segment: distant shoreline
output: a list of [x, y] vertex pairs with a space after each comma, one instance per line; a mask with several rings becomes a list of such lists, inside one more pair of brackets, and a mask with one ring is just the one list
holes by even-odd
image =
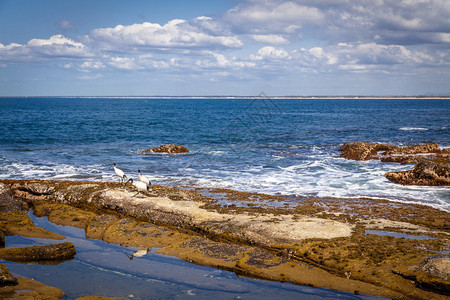
[[223, 96], [0, 96], [0, 99], [5, 98], [31, 98], [29, 99], [38, 98], [64, 98], [71, 99], [75, 98], [90, 99], [276, 99], [324, 99], [396, 99], [450, 99], [450, 95], [448, 96], [403, 96], [399, 95], [395, 96], [235, 96], [225, 95]]

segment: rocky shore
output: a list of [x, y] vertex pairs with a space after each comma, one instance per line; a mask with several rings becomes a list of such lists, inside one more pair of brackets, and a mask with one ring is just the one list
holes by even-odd
[[430, 144], [424, 144], [401, 147], [395, 145], [366, 142], [353, 142], [345, 143], [339, 150], [342, 158], [357, 160], [369, 160], [378, 159], [384, 162], [391, 162], [405, 164], [415, 164], [414, 170], [404, 171], [394, 171], [385, 173], [385, 177], [392, 182], [404, 185], [444, 186], [450, 185], [450, 148], [440, 149], [438, 144], [434, 143]]
[[[133, 187], [121, 184], [72, 181], [17, 180], [0, 180], [0, 231], [7, 235], [19, 235], [51, 238], [60, 241], [63, 237], [36, 227], [27, 215], [28, 209], [38, 216], [48, 216], [49, 220], [57, 224], [74, 226], [85, 230], [87, 238], [101, 239], [109, 243], [149, 248], [159, 248], [158, 253], [176, 256], [187, 261], [232, 271], [241, 275], [364, 294], [376, 295], [396, 299], [443, 299], [450, 291], [449, 256], [442, 251], [448, 251], [450, 230], [448, 213], [424, 206], [372, 199], [292, 198], [220, 189], [207, 189], [154, 186], [151, 194], [137, 196]], [[400, 234], [427, 237], [422, 239], [396, 238]], [[0, 295], [4, 295], [6, 287], [10, 294], [13, 286], [0, 287]], [[15, 292], [23, 290], [17, 286]]]

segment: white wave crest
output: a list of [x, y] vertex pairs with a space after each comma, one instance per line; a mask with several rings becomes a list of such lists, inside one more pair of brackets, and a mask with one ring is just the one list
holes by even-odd
[[429, 130], [428, 128], [420, 127], [403, 127], [399, 128], [399, 130], [406, 131], [425, 131]]

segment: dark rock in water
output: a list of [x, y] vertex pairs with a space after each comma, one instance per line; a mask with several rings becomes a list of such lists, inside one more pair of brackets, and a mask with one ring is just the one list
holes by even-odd
[[428, 290], [446, 295], [450, 295], [450, 255], [434, 255], [426, 258], [416, 266], [405, 267], [401, 267], [394, 270], [395, 273], [409, 279], [414, 280], [419, 287]]
[[8, 187], [8, 186], [3, 183], [0, 183], [0, 212], [14, 212], [25, 211], [25, 210], [22, 205], [22, 202], [14, 199], [12, 193]]
[[338, 149], [342, 152], [340, 157], [357, 160], [367, 160], [376, 159], [376, 154], [377, 156], [378, 151], [386, 151], [398, 148], [397, 146], [388, 144], [384, 144], [367, 142], [348, 142], [343, 144], [344, 145]]
[[161, 145], [157, 147], [150, 149], [142, 151], [141, 154], [152, 153], [187, 153], [191, 151], [185, 147], [180, 145], [170, 144], [164, 144], [166, 145]]
[[17, 278], [16, 278], [13, 276], [11, 274], [4, 264], [0, 264], [0, 287], [8, 286], [13, 285], [17, 285], [18, 283]]
[[423, 160], [416, 164], [414, 170], [402, 171], [386, 172], [385, 177], [390, 181], [404, 185], [418, 185], [437, 186], [450, 185], [450, 162], [445, 160], [441, 161], [427, 160]]
[[75, 248], [73, 244], [69, 242], [54, 244], [50, 245], [36, 246], [26, 247], [12, 248], [8, 248], [0, 249], [0, 258], [5, 260], [17, 262], [34, 262], [57, 261], [73, 259], [75, 256], [76, 252]]
[[0, 247], [4, 247], [5, 245], [5, 236], [4, 232], [0, 230]]

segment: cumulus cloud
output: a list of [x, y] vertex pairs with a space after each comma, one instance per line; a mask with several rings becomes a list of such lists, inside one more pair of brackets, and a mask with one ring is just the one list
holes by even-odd
[[[321, 0], [246, 0], [217, 18], [201, 16], [190, 20], [175, 19], [163, 24], [147, 22], [95, 29], [85, 36], [73, 39], [58, 34], [46, 39], [32, 39], [26, 44], [13, 43], [6, 45], [0, 44], [0, 63], [59, 60], [60, 66], [84, 72], [98, 73], [107, 70], [131, 71], [138, 70], [200, 74], [253, 74], [256, 79], [258, 72], [267, 72], [271, 74], [292, 74], [300, 72], [360, 72], [368, 70], [386, 72], [395, 68], [421, 66], [449, 66], [449, 53], [447, 49], [450, 42], [450, 2], [445, 0], [391, 0], [375, 1], [355, 0], [351, 1]], [[70, 27], [70, 23], [60, 23], [62, 27]]]
[[92, 56], [93, 54], [84, 44], [65, 37], [62, 34], [52, 36], [48, 39], [32, 39], [25, 45], [14, 43], [7, 45], [0, 44], [0, 60], [9, 61], [32, 61], [59, 58], [83, 58]]
[[370, 42], [375, 40], [379, 43], [387, 44], [406, 45], [429, 43], [449, 43], [447, 35], [450, 31], [450, 2], [446, 0], [390, 0], [376, 1], [356, 0], [352, 1], [310, 0], [270, 0], [264, 1], [248, 0], [231, 9], [225, 14], [223, 19], [231, 24], [237, 33], [253, 35], [255, 39], [262, 39], [266, 36], [283, 34], [285, 39], [291, 41], [301, 38], [311, 38], [320, 39], [330, 42]]
[[252, 55], [249, 57], [253, 60], [274, 60], [285, 59], [289, 57], [289, 55], [287, 51], [283, 49], [270, 46], [266, 46], [258, 50], [257, 55]]
[[113, 28], [102, 28], [93, 30], [87, 37], [91, 44], [95, 44], [100, 50], [117, 51], [127, 51], [134, 50], [138, 52], [147, 49], [162, 49], [166, 50], [175, 49], [221, 48], [240, 48], [243, 44], [236, 36], [232, 35], [220, 24], [207, 17], [199, 17], [190, 21], [176, 19], [170, 21], [164, 25], [147, 22], [125, 26], [119, 25]]
[[317, 8], [309, 5], [305, 5], [299, 1], [289, 1], [269, 0], [267, 1], [248, 1], [231, 9], [225, 14], [224, 19], [232, 24], [237, 31], [246, 32], [254, 34], [265, 34], [292, 33], [302, 28], [306, 25], [322, 25], [325, 19], [324, 14]]

